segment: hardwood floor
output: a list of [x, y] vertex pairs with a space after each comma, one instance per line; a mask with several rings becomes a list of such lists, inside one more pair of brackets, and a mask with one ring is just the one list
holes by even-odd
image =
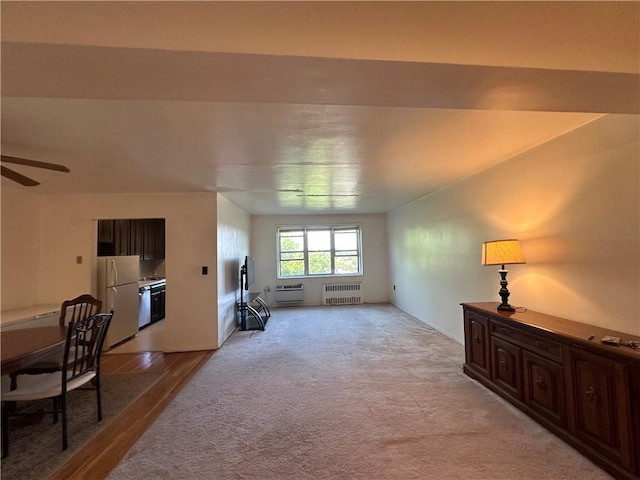
[[175, 396], [211, 356], [213, 351], [174, 353], [150, 352], [103, 355], [101, 366], [103, 374], [148, 371], [162, 371], [166, 372], [149, 390], [128, 407], [93, 439], [86, 444], [67, 462], [51, 476], [49, 480], [87, 479], [96, 480], [105, 478]]

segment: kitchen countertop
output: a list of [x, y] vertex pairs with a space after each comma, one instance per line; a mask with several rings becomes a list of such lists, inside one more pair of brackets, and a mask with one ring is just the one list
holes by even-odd
[[156, 280], [139, 280], [138, 284], [140, 288], [148, 286], [152, 286], [157, 285], [166, 284], [166, 279], [158, 279]]

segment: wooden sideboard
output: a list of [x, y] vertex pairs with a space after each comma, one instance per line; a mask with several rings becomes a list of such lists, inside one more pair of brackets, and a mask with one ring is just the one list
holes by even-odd
[[625, 341], [640, 342], [639, 337], [532, 311], [511, 313], [499, 312], [494, 302], [481, 303], [463, 303], [465, 342], [465, 357], [464, 372], [507, 400], [585, 455], [617, 478], [639, 480], [640, 476], [640, 350], [624, 346], [610, 346], [600, 342], [605, 335], [621, 337]]

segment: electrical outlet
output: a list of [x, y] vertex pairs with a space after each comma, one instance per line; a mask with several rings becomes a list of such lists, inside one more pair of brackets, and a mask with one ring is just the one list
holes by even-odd
[[269, 293], [271, 289], [270, 290], [270, 285], [269, 287], [268, 285], [264, 287], [264, 291], [265, 293]]

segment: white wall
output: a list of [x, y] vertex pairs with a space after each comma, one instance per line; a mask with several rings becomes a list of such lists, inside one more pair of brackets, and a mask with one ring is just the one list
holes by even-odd
[[0, 295], [2, 310], [10, 310], [38, 303], [39, 292], [38, 283], [41, 252], [41, 239], [42, 197], [25, 192], [23, 188], [2, 186], [1, 195], [1, 254], [2, 262], [0, 272]]
[[512, 305], [632, 334], [640, 335], [640, 153], [638, 116], [611, 115], [606, 116], [469, 179], [390, 212], [388, 220], [392, 283], [397, 289], [392, 295], [392, 302], [405, 311], [462, 342], [463, 336], [461, 302], [499, 301], [498, 267], [480, 266], [480, 249], [483, 241], [504, 238], [520, 238], [527, 264], [510, 266], [508, 278]]
[[[265, 286], [270, 286], [271, 292], [264, 297], [268, 303], [274, 304], [274, 291], [276, 285], [299, 283], [304, 283], [304, 305], [321, 305], [321, 284], [330, 281], [361, 281], [363, 285], [363, 298], [365, 303], [389, 302], [389, 270], [386, 215], [380, 214], [367, 214], [365, 215], [302, 215], [280, 216], [251, 216], [251, 247], [255, 262], [255, 284], [252, 290], [263, 291]], [[361, 224], [363, 260], [363, 276], [323, 279], [296, 279], [278, 280], [276, 267], [277, 263], [277, 226], [282, 225], [317, 225]]]
[[[13, 230], [6, 246], [4, 237], [2, 248], [3, 294], [2, 309], [25, 307], [33, 304], [57, 303], [85, 292], [96, 293], [96, 251], [97, 219], [112, 218], [166, 218], [166, 249], [165, 272], [167, 278], [166, 317], [165, 323], [166, 351], [210, 350], [218, 347], [217, 314], [216, 237], [216, 194], [96, 195], [47, 195], [38, 201], [37, 194], [5, 196], [3, 191], [2, 206], [27, 215], [32, 212], [34, 203], [43, 202], [40, 228], [42, 239], [40, 253], [29, 237], [30, 232]], [[39, 284], [38, 298], [18, 293], [27, 285], [20, 284], [4, 285], [20, 275], [20, 265], [12, 259], [35, 254], [40, 256], [38, 268], [32, 268], [27, 282]], [[201, 276], [202, 265], [210, 266], [211, 275]], [[83, 264], [76, 264], [76, 256], [83, 256]]]
[[218, 344], [220, 345], [234, 332], [237, 323], [236, 304], [239, 300], [239, 271], [244, 258], [249, 252], [249, 238], [250, 218], [248, 214], [224, 197], [218, 194], [217, 209], [217, 267], [218, 289]]

